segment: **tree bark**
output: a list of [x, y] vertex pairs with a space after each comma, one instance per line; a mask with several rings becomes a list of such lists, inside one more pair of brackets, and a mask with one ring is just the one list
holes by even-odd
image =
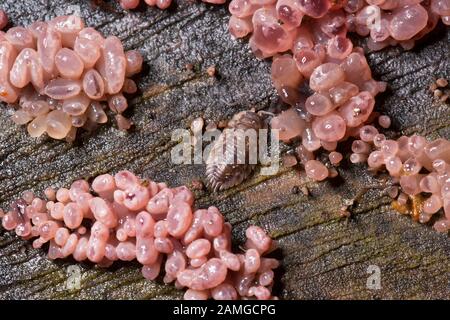
[[[104, 2], [55, 0], [3, 0], [0, 5], [8, 14], [12, 25], [27, 25], [36, 20], [46, 19], [79, 10], [87, 25], [97, 28], [106, 35], [116, 35], [124, 42], [126, 49], [137, 49], [144, 54], [146, 66], [138, 80], [140, 93], [132, 99], [127, 114], [136, 126], [127, 134], [120, 132], [113, 123], [108, 123], [92, 134], [82, 133], [74, 144], [44, 138], [34, 139], [28, 136], [24, 127], [16, 127], [9, 118], [13, 108], [0, 105], [0, 206], [4, 209], [25, 190], [32, 190], [40, 196], [47, 186], [68, 187], [73, 180], [81, 178], [91, 179], [97, 175], [126, 169], [158, 181], [166, 181], [171, 186], [189, 184], [196, 179], [204, 179], [204, 165], [173, 165], [170, 160], [172, 130], [188, 127], [192, 120], [198, 117], [217, 122], [231, 117], [234, 113], [254, 107], [264, 109], [277, 103], [277, 97], [270, 80], [270, 62], [257, 60], [250, 51], [246, 40], [233, 40], [227, 30], [229, 15], [226, 7], [178, 1], [170, 10], [163, 11], [143, 6], [129, 13], [121, 9], [115, 1]], [[257, 172], [241, 185], [227, 191], [213, 194], [205, 190], [196, 192], [198, 207], [217, 205], [234, 227], [233, 237], [236, 246], [242, 243], [245, 228], [251, 223], [262, 226], [277, 240], [282, 264], [274, 291], [283, 299], [415, 299], [450, 298], [450, 240], [448, 234], [438, 234], [428, 225], [422, 225], [392, 210], [384, 187], [390, 183], [385, 175], [372, 176], [364, 165], [349, 165], [348, 159], [339, 169], [340, 178], [318, 183], [308, 180], [300, 170], [283, 168], [277, 175], [265, 177]], [[72, 260], [48, 261], [43, 250], [34, 250], [30, 243], [0, 229], [0, 299], [100, 299], [181, 298], [183, 294], [171, 285], [164, 285], [162, 280], [148, 281], [143, 278], [138, 263], [118, 263], [107, 269], [98, 268], [89, 263], [79, 264]], [[434, 100], [427, 87], [438, 77], [450, 78], [449, 48], [450, 32], [441, 25], [409, 52], [393, 47], [367, 56], [376, 79], [388, 81], [388, 91], [377, 97], [376, 110], [391, 117], [394, 125], [385, 134], [394, 137], [419, 133], [431, 139], [450, 136], [450, 105]], [[378, 266], [381, 273], [381, 289], [373, 290], [367, 287], [370, 265]], [[81, 288], [72, 290], [66, 287], [71, 270], [70, 266], [81, 272]], [[338, 211], [348, 200], [357, 199], [351, 208], [352, 218], [342, 218]], [[310, 195], [291, 193], [293, 186], [308, 187]], [[214, 64], [218, 77], [209, 77], [205, 69]], [[185, 67], [192, 63], [192, 71]]]

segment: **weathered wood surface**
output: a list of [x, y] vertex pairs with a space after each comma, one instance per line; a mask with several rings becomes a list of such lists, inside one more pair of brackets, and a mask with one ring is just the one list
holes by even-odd
[[[127, 113], [137, 126], [125, 136], [110, 123], [91, 136], [83, 134], [74, 145], [42, 138], [37, 140], [27, 137], [24, 128], [15, 127], [9, 119], [10, 110], [2, 105], [0, 111], [0, 205], [3, 209], [24, 190], [42, 191], [46, 186], [69, 186], [71, 181], [125, 168], [172, 185], [188, 184], [194, 179], [204, 177], [203, 165], [177, 166], [170, 162], [171, 132], [177, 128], [187, 128], [194, 117], [217, 121], [250, 107], [265, 108], [278, 101], [270, 83], [268, 62], [259, 61], [252, 56], [245, 41], [233, 41], [227, 32], [228, 13], [225, 6], [216, 7], [198, 3], [181, 3], [166, 12], [146, 8], [127, 14], [112, 1], [103, 2], [55, 0], [2, 0], [0, 7], [8, 12], [13, 25], [28, 24], [37, 19], [48, 19], [79, 7], [88, 25], [96, 27], [105, 33], [120, 36], [128, 49], [137, 48], [145, 55], [146, 67], [138, 83], [142, 94], [131, 101], [132, 107]], [[283, 268], [276, 291], [283, 299], [350, 299], [450, 298], [450, 238], [390, 210], [390, 200], [384, 192], [385, 178], [371, 176], [363, 166], [343, 166], [338, 170], [343, 178], [319, 184], [308, 181], [302, 173], [284, 169], [274, 177], [263, 177], [257, 174], [237, 188], [221, 193], [198, 192], [198, 206], [217, 205], [235, 227], [234, 238], [238, 245], [242, 239], [244, 228], [250, 223], [261, 225], [277, 240], [282, 253]], [[81, 290], [66, 291], [67, 267], [77, 263], [68, 260], [51, 262], [41, 250], [34, 250], [29, 243], [0, 229], [0, 299], [32, 298], [123, 299], [153, 298], [160, 299], [181, 298], [181, 293], [168, 284], [143, 280], [137, 263], [121, 264], [105, 270], [94, 267], [89, 263], [79, 265], [82, 271]], [[449, 49], [450, 32], [442, 27], [410, 53], [395, 48], [367, 55], [376, 77], [389, 82], [389, 91], [377, 100], [377, 109], [393, 117], [391, 135], [421, 133], [431, 138], [450, 137], [449, 105], [433, 101], [427, 89], [433, 78], [439, 76], [450, 77]], [[381, 270], [381, 290], [366, 289], [368, 265], [378, 265]], [[352, 209], [354, 218], [348, 220], [339, 217], [338, 210], [346, 200], [358, 196], [365, 187], [369, 187]], [[292, 187], [307, 185], [312, 195], [291, 194]], [[220, 77], [215, 80], [204, 73], [209, 65], [216, 65]], [[194, 64], [194, 71], [187, 71], [184, 66], [189, 63]]]

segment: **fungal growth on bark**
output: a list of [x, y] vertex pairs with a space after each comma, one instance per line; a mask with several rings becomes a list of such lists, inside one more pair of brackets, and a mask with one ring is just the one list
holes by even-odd
[[[387, 46], [399, 45], [407, 50], [412, 48], [415, 42], [434, 29], [439, 20], [448, 26], [450, 22], [450, 0], [415, 1], [363, 0], [333, 1], [325, 0], [232, 0], [228, 8], [232, 16], [229, 21], [229, 30], [234, 37], [241, 38], [249, 36], [250, 47], [258, 58], [272, 58], [272, 81], [282, 101], [291, 107], [272, 118], [271, 128], [280, 130], [280, 141], [296, 144], [295, 155], [287, 155], [283, 158], [285, 166], [293, 166], [300, 162], [304, 167], [307, 176], [318, 181], [338, 175], [335, 167], [344, 159], [344, 155], [336, 151], [339, 143], [354, 137], [350, 159], [352, 163], [367, 162], [371, 170], [385, 168], [402, 190], [395, 203], [396, 207], [412, 204], [416, 209], [409, 210], [415, 219], [427, 223], [433, 214], [443, 207], [446, 217], [433, 224], [436, 230], [446, 232], [450, 229], [449, 184], [450, 142], [444, 138], [429, 142], [421, 136], [401, 137], [396, 141], [387, 139], [374, 126], [376, 119], [381, 129], [390, 127], [391, 118], [374, 112], [375, 96], [386, 89], [386, 83], [374, 80], [362, 48], [354, 47], [347, 32], [354, 32], [367, 38], [368, 50], [379, 50]], [[448, 84], [446, 79], [440, 78], [429, 87], [435, 97], [444, 103], [449, 95], [442, 91]], [[329, 166], [324, 165], [313, 153], [321, 148], [328, 151]]]
[[[370, 170], [377, 171], [386, 170], [393, 179], [395, 186], [390, 188], [390, 196], [397, 199], [393, 202], [393, 207], [402, 212], [411, 214], [413, 219], [422, 223], [430, 222], [431, 217], [442, 208], [445, 216], [433, 223], [434, 229], [440, 232], [447, 232], [450, 228], [450, 141], [441, 138], [430, 142], [418, 135], [408, 136], [402, 136], [396, 140], [388, 139], [373, 126], [364, 126], [359, 133], [359, 139], [353, 141], [350, 159], [353, 163], [362, 162], [367, 162]], [[397, 190], [400, 185], [401, 191]]]
[[238, 38], [251, 34], [250, 41], [253, 51], [261, 57], [267, 57], [272, 56], [276, 53], [291, 50], [293, 54], [302, 49], [312, 49], [318, 54], [317, 45], [326, 46], [329, 55], [341, 55], [350, 49], [351, 44], [346, 36], [347, 32], [355, 32], [360, 35], [368, 38], [368, 47], [373, 50], [378, 50], [390, 45], [400, 45], [406, 49], [411, 49], [415, 42], [434, 29], [439, 20], [448, 26], [450, 22], [450, 0], [428, 0], [424, 1], [410, 0], [346, 0], [340, 1], [318, 0], [232, 0], [228, 8], [232, 16], [229, 22], [229, 28], [232, 35]]
[[4, 29], [7, 25], [8, 23], [8, 18], [6, 12], [2, 10], [0, 10], [0, 30]]
[[[138, 0], [119, 0], [119, 3], [123, 9], [129, 10], [131, 9], [135, 9], [139, 6], [141, 2], [143, 2], [149, 6], [152, 7], [156, 7], [160, 9], [166, 9], [172, 4], [172, 0], [142, 0], [144, 1]], [[227, 1], [225, 0], [201, 0], [206, 3], [217, 4], [223, 4]]]
[[61, 16], [47, 22], [39, 21], [27, 27], [12, 27], [6, 33], [0, 32], [0, 100], [17, 107], [11, 119], [18, 125], [27, 125], [27, 130], [31, 137], [38, 137], [45, 133], [52, 138], [73, 141], [79, 128], [91, 130], [99, 124], [107, 123], [108, 118], [104, 108], [108, 107], [115, 115], [119, 129], [124, 130], [130, 128], [130, 122], [121, 114], [129, 107], [124, 93], [135, 93], [137, 87], [131, 77], [141, 71], [143, 59], [139, 52], [134, 50], [125, 52], [121, 40], [114, 36], [105, 37], [93, 28], [86, 27], [82, 19], [76, 16]]
[[[316, 65], [308, 65], [313, 61], [304, 56], [298, 60], [287, 54], [275, 58], [272, 64], [272, 79], [283, 101], [292, 107], [271, 119], [271, 128], [280, 130], [280, 140], [287, 143], [300, 138], [302, 143], [297, 146], [296, 151], [299, 162], [305, 165], [307, 175], [316, 180], [323, 180], [330, 174], [325, 167], [315, 159], [314, 152], [322, 148], [330, 152], [335, 152], [339, 142], [346, 140], [356, 131], [368, 122], [373, 121], [372, 113], [375, 105], [375, 95], [385, 90], [387, 84], [374, 80], [366, 60], [360, 48], [356, 48], [344, 58], [330, 62], [315, 61]], [[309, 79], [309, 86], [313, 93], [305, 99], [298, 90], [302, 83], [303, 79]], [[334, 164], [338, 164], [341, 157], [335, 153]]]
[[[355, 32], [363, 36], [368, 36], [368, 48], [374, 50], [379, 50], [386, 46], [399, 44], [406, 49], [412, 48], [415, 42], [433, 29], [439, 20], [448, 23], [450, 0], [414, 1], [374, 1], [354, 0], [333, 2], [326, 0], [313, 0], [309, 1], [295, 0], [232, 0], [229, 6], [230, 13], [229, 30], [234, 37], [241, 38], [249, 35], [250, 47], [258, 58], [273, 57], [272, 68], [272, 81], [282, 101], [291, 107], [272, 119], [271, 128], [280, 130], [280, 141], [297, 144], [296, 149], [297, 160], [304, 166], [308, 176], [316, 180], [322, 180], [337, 175], [336, 170], [331, 170], [317, 159], [314, 152], [322, 148], [330, 152], [329, 162], [335, 167], [344, 158], [336, 149], [339, 143], [359, 134], [360, 129], [373, 122], [377, 116], [374, 112], [375, 96], [386, 89], [386, 83], [375, 80], [365, 58], [363, 48], [355, 47], [348, 37], [348, 32]], [[382, 115], [379, 119], [380, 126], [389, 126], [391, 119]], [[296, 160], [292, 157], [291, 161], [285, 161], [291, 166], [296, 164]]]
[[429, 88], [433, 95], [434, 99], [435, 99], [442, 102], [447, 102], [449, 98], [450, 93], [448, 80], [444, 78], [439, 78], [431, 84]]
[[7, 230], [14, 230], [16, 234], [25, 239], [34, 238], [33, 247], [38, 248], [48, 244], [48, 257], [53, 260], [72, 256], [77, 261], [90, 261], [104, 267], [110, 266], [116, 260], [128, 261], [135, 260], [142, 264], [142, 274], [146, 279], [155, 280], [163, 269], [165, 283], [174, 283], [177, 288], [186, 288], [184, 298], [201, 300], [211, 298], [219, 300], [252, 299], [273, 299], [271, 292], [274, 276], [273, 270], [279, 266], [278, 260], [262, 256], [275, 247], [271, 239], [261, 227], [251, 226], [245, 232], [247, 240], [244, 245], [244, 251], [236, 252], [232, 249], [231, 224], [224, 221], [224, 217], [217, 208], [194, 209], [194, 194], [185, 186], [170, 188], [165, 184], [139, 178], [129, 171], [122, 171], [113, 176], [106, 174], [96, 177], [90, 186], [85, 180], [75, 181], [69, 189], [61, 188], [56, 191], [51, 188], [45, 190], [46, 199], [35, 197], [32, 192], [23, 193], [23, 198], [13, 203], [10, 210], [2, 216], [2, 225]]
[[[367, 38], [367, 49], [376, 51], [396, 44], [407, 50], [442, 22], [450, 26], [450, 0], [231, 0], [229, 30], [235, 38], [248, 37], [250, 48], [258, 58], [272, 58], [271, 75], [273, 84], [286, 108], [270, 120], [270, 127], [279, 131], [279, 140], [294, 147], [283, 158], [284, 166], [292, 167], [300, 162], [309, 178], [320, 181], [337, 176], [336, 166], [347, 160], [354, 164], [365, 163], [372, 172], [385, 171], [392, 177], [392, 185], [386, 191], [393, 200], [392, 205], [398, 211], [409, 214], [417, 221], [427, 224], [440, 209], [445, 214], [432, 225], [439, 232], [450, 231], [450, 142], [442, 138], [431, 141], [417, 135], [388, 139], [381, 131], [391, 125], [391, 118], [374, 112], [375, 96], [386, 89], [386, 83], [374, 79], [362, 48], [354, 46], [347, 33], [352, 32]], [[84, 180], [75, 181], [69, 188], [45, 189], [45, 200], [28, 191], [5, 212], [0, 210], [1, 225], [24, 239], [33, 239], [33, 248], [47, 247], [50, 260], [72, 257], [77, 261], [89, 261], [105, 268], [117, 261], [139, 261], [145, 279], [154, 280], [163, 272], [163, 281], [185, 290], [184, 298], [197, 300], [276, 299], [272, 294], [274, 272], [280, 261], [267, 256], [276, 245], [261, 227], [251, 226], [245, 230], [246, 243], [236, 251], [232, 245], [232, 227], [216, 207], [195, 209], [193, 193], [185, 186], [170, 188], [165, 184], [139, 178], [127, 170], [114, 175], [104, 174], [95, 178], [91, 184]], [[106, 107], [114, 114], [119, 129], [128, 130], [132, 123], [121, 114], [129, 107], [125, 94], [135, 94], [138, 85], [131, 78], [142, 70], [143, 58], [137, 50], [125, 51], [119, 37], [105, 37], [76, 16], [62, 16], [46, 22], [40, 20], [26, 27], [13, 27], [0, 34], [0, 100], [16, 108], [11, 120], [20, 125], [26, 125], [29, 136], [38, 137], [47, 134], [50, 138], [74, 141], [79, 128], [90, 130], [108, 121]], [[214, 191], [221, 191], [237, 185], [250, 175], [255, 165], [249, 162], [246, 135], [226, 135], [226, 129], [259, 131], [267, 127], [263, 118], [253, 111], [244, 111], [235, 115], [214, 145], [207, 161], [207, 184]], [[448, 98], [448, 81], [440, 77], [430, 88], [434, 97], [444, 103]], [[147, 5], [165, 9], [171, 5], [172, 0], [144, 0]], [[138, 8], [141, 0], [119, 0], [120, 5], [126, 10]], [[338, 150], [339, 143], [351, 141], [351, 153], [348, 158]], [[0, 31], [9, 25], [7, 15], [0, 9]], [[216, 67], [209, 67], [207, 75], [216, 76]], [[319, 149], [328, 156], [326, 161], [317, 156]], [[202, 0], [209, 3], [224, 4], [225, 0]], [[203, 126], [202, 120], [192, 125], [197, 130]], [[343, 216], [349, 214], [346, 207], [341, 210]], [[195, 187], [202, 190], [201, 181]], [[300, 193], [296, 186], [292, 193]]]

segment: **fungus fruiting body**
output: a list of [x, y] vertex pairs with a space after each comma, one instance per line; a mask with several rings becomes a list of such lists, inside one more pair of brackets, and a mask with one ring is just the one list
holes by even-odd
[[[447, 232], [450, 228], [450, 141], [441, 138], [430, 142], [418, 135], [408, 136], [402, 136], [396, 140], [387, 139], [383, 134], [376, 133], [371, 139], [355, 140], [352, 157], [362, 159], [367, 163], [370, 169], [375, 171], [386, 170], [397, 184], [401, 187], [401, 194], [396, 190], [389, 192], [390, 196], [397, 199], [394, 207], [403, 206], [410, 202], [411, 206], [410, 212], [414, 219], [422, 223], [428, 223], [432, 216], [441, 209], [445, 212], [443, 217], [434, 222], [434, 228], [440, 232]], [[374, 127], [369, 127], [364, 130], [376, 131]], [[364, 148], [356, 147], [364, 143]], [[359, 138], [364, 137], [362, 130]], [[417, 202], [419, 198], [424, 201]]]
[[[232, 0], [228, 8], [232, 16], [229, 22], [229, 30], [234, 37], [241, 38], [249, 35], [250, 47], [257, 57], [264, 58], [273, 57], [272, 68], [272, 81], [282, 101], [292, 108], [282, 112], [271, 120], [271, 128], [280, 130], [280, 139], [285, 143], [300, 139], [302, 145], [297, 148], [298, 160], [305, 165], [309, 161], [315, 160], [314, 152], [320, 149], [334, 152], [339, 142], [346, 140], [366, 125], [374, 121], [375, 96], [386, 89], [386, 83], [374, 80], [362, 48], [354, 46], [346, 33], [355, 32], [363, 36], [368, 36], [368, 49], [378, 50], [388, 45], [399, 44], [408, 49], [419, 39], [434, 28], [440, 18], [445, 24], [449, 12], [450, 0], [433, 0], [428, 2], [408, 1], [374, 1], [354, 0], [334, 2], [326, 0], [303, 1], [299, 0]], [[326, 169], [316, 162], [309, 162], [307, 167], [318, 170], [307, 170], [309, 176], [318, 180], [323, 179]], [[390, 119], [386, 116], [379, 116], [378, 121], [382, 128], [390, 127]], [[353, 156], [353, 162], [363, 161], [362, 156]], [[337, 158], [332, 158], [332, 164], [338, 164]]]
[[0, 10], [0, 30], [4, 29], [7, 25], [8, 23], [8, 18], [6, 12], [2, 10]]
[[11, 118], [17, 125], [27, 125], [27, 131], [33, 137], [38, 137], [45, 133], [52, 138], [74, 141], [78, 128], [90, 130], [98, 124], [106, 123], [108, 119], [105, 109], [107, 105], [122, 121], [117, 120], [119, 129], [127, 129], [127, 120], [121, 115], [128, 107], [127, 100], [122, 93], [134, 93], [137, 85], [129, 78], [141, 71], [143, 59], [138, 51], [125, 51], [120, 40], [114, 36], [105, 38], [96, 30], [85, 25], [82, 19], [76, 16], [61, 16], [47, 22], [39, 21], [27, 27], [12, 27], [5, 33], [0, 32], [0, 100], [18, 107]]
[[107, 267], [117, 260], [127, 261], [136, 260], [142, 264], [142, 273], [145, 278], [153, 280], [163, 271], [165, 284], [174, 282], [177, 288], [186, 288], [185, 299], [236, 299], [243, 298], [272, 299], [271, 291], [274, 275], [273, 271], [280, 263], [276, 260], [262, 256], [273, 248], [273, 242], [260, 227], [250, 226], [246, 231], [245, 252], [232, 251], [231, 226], [215, 206], [204, 209], [194, 209], [194, 195], [186, 186], [170, 188], [165, 184], [139, 178], [129, 171], [121, 171], [114, 176], [107, 174], [96, 177], [90, 186], [85, 180], [75, 181], [69, 189], [61, 188], [56, 191], [50, 188], [45, 190], [46, 200], [36, 197], [30, 192], [24, 193], [22, 199], [14, 202], [7, 213], [2, 213], [2, 225], [7, 230], [12, 230], [24, 239], [34, 238], [33, 247], [39, 248], [48, 243], [48, 256], [51, 260], [72, 256], [77, 262], [86, 260]]
[[[297, 159], [304, 166], [307, 176], [317, 181], [336, 176], [337, 171], [324, 165], [313, 153], [321, 148], [329, 152], [329, 161], [332, 166], [339, 165], [343, 158], [342, 154], [335, 151], [340, 142], [354, 138], [349, 162], [356, 163], [366, 162], [371, 169], [385, 168], [402, 189], [398, 201], [404, 202], [407, 194], [418, 209], [413, 217], [422, 222], [428, 222], [432, 215], [443, 208], [446, 217], [434, 223], [435, 229], [445, 232], [450, 229], [450, 202], [448, 194], [450, 154], [449, 141], [445, 139], [429, 141], [420, 136], [402, 137], [397, 140], [388, 140], [374, 127], [376, 119], [381, 130], [391, 126], [391, 118], [374, 112], [375, 96], [386, 89], [386, 83], [374, 80], [362, 48], [354, 47], [347, 34], [352, 31], [367, 38], [367, 49], [378, 50], [391, 45], [399, 45], [407, 50], [412, 48], [415, 42], [434, 29], [439, 20], [447, 26], [450, 21], [450, 0], [417, 1], [413, 0], [397, 1], [348, 0], [344, 1], [312, 0], [232, 0], [228, 7], [230, 12], [229, 29], [234, 37], [241, 38], [249, 35], [250, 48], [258, 58], [272, 58], [272, 81], [282, 101], [291, 107], [272, 119], [271, 128], [280, 130], [280, 140], [287, 143], [302, 141], [296, 148]], [[444, 103], [449, 96], [441, 90], [449, 84], [446, 79], [440, 78], [429, 87], [434, 96]], [[428, 195], [422, 205], [414, 198], [424, 193]], [[295, 166], [295, 159], [285, 163]]]
[[[302, 141], [295, 146], [295, 158], [291, 153], [284, 158], [285, 166], [303, 165], [307, 176], [318, 181], [337, 176], [337, 171], [319, 161], [314, 153], [320, 149], [327, 150], [330, 166], [338, 166], [345, 156], [336, 150], [340, 142], [353, 138], [349, 160], [353, 163], [367, 163], [371, 171], [386, 170], [397, 184], [386, 191], [395, 201], [393, 206], [401, 211], [410, 202], [413, 219], [427, 223], [442, 208], [445, 216], [434, 223], [434, 228], [442, 233], [450, 230], [450, 141], [443, 139], [428, 141], [421, 136], [401, 137], [396, 140], [387, 139], [374, 125], [374, 120], [382, 129], [390, 127], [391, 118], [374, 113], [375, 96], [386, 89], [386, 84], [373, 78], [362, 48], [354, 46], [346, 34], [353, 31], [368, 38], [367, 47], [372, 51], [397, 44], [408, 50], [440, 21], [450, 25], [450, 0], [415, 1], [365, 0], [332, 1], [322, 0], [232, 0], [230, 6], [229, 30], [235, 38], [249, 36], [251, 50], [260, 58], [273, 57], [271, 73], [273, 83], [282, 100], [289, 108], [271, 119], [271, 128], [279, 130], [282, 142]], [[260, 227], [252, 226], [246, 230], [245, 252], [232, 252], [231, 227], [216, 207], [194, 209], [194, 195], [185, 187], [170, 188], [165, 184], [140, 179], [130, 172], [123, 171], [113, 176], [106, 174], [95, 178], [91, 186], [84, 180], [75, 181], [70, 188], [45, 189], [46, 201], [27, 192], [6, 213], [0, 210], [3, 227], [26, 239], [34, 238], [33, 247], [38, 248], [48, 244], [48, 258], [55, 259], [71, 256], [78, 261], [87, 260], [107, 267], [117, 260], [128, 261], [135, 259], [141, 263], [143, 277], [154, 280], [164, 267], [164, 281], [186, 289], [185, 299], [230, 299], [247, 298], [270, 299], [277, 260], [261, 256], [272, 249], [272, 241]], [[143, 59], [137, 51], [124, 51], [121, 41], [113, 36], [106, 38], [75, 16], [62, 16], [47, 22], [36, 22], [28, 27], [14, 27], [0, 34], [0, 100], [18, 106], [12, 118], [15, 123], [27, 126], [28, 133], [34, 138], [46, 133], [54, 139], [74, 140], [78, 128], [92, 129], [96, 125], [107, 121], [105, 104], [114, 112], [119, 128], [128, 129], [131, 123], [121, 114], [129, 107], [123, 93], [133, 93], [138, 89], [131, 77], [141, 70]], [[253, 164], [217, 164], [213, 148], [207, 170], [208, 184], [215, 190], [224, 190], [241, 182], [253, 171]], [[260, 129], [265, 126], [255, 112], [245, 112], [237, 115], [227, 127], [235, 129]], [[437, 79], [432, 95], [444, 101], [448, 98], [441, 90], [449, 84], [445, 79]], [[171, 0], [145, 0], [148, 5], [164, 9], [171, 5]], [[132, 9], [139, 5], [139, 0], [120, 0], [122, 7]], [[0, 30], [8, 24], [7, 16], [0, 10]], [[224, 134], [214, 148], [223, 152]], [[236, 150], [231, 150], [232, 163], [239, 156]], [[204, 1], [224, 4], [222, 0]], [[216, 75], [212, 67], [207, 74]], [[349, 214], [345, 206], [341, 214]]]

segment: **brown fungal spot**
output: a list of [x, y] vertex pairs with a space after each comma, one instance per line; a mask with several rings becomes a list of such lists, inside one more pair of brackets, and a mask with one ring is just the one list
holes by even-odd
[[435, 98], [440, 98], [443, 94], [443, 92], [441, 90], [437, 89], [435, 90], [434, 90], [433, 94]]
[[440, 78], [436, 80], [436, 84], [437, 86], [442, 88], [447, 86], [448, 84], [448, 80], [444, 78]]
[[406, 214], [410, 211], [409, 210], [407, 205], [400, 204], [397, 200], [393, 200], [395, 201], [392, 201], [391, 206], [392, 208], [401, 214]]
[[214, 77], [216, 74], [216, 69], [214, 65], [211, 66], [207, 68], [207, 73], [210, 77]]
[[414, 221], [418, 221], [419, 220], [419, 216], [422, 211], [424, 199], [419, 193], [418, 195], [412, 196], [410, 196], [411, 202], [411, 214], [412, 218]]
[[194, 67], [194, 64], [190, 63], [187, 63], [185, 66], [186, 70], [191, 71], [193, 71]]

